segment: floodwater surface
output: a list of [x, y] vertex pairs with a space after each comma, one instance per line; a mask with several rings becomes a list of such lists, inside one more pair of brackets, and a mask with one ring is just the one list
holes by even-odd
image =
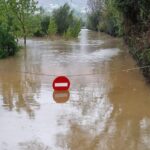
[[[137, 67], [136, 64], [129, 54], [127, 48], [120, 39], [113, 38], [107, 35], [100, 33], [96, 33], [83, 28], [78, 39], [69, 41], [62, 40], [36, 39], [28, 39], [26, 50], [21, 50], [16, 56], [8, 59], [0, 60], [0, 150], [150, 150], [150, 87], [145, 81], [141, 72], [137, 69], [128, 71], [128, 69]], [[58, 75], [67, 75], [71, 82], [70, 90], [63, 93], [54, 92], [52, 88], [52, 82]], [[64, 95], [68, 99], [59, 99]]]

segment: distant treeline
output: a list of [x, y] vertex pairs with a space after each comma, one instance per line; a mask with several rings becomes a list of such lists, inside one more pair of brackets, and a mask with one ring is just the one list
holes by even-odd
[[38, 27], [36, 30], [33, 34], [34, 36], [38, 36], [41, 37], [47, 35], [47, 36], [51, 36], [58, 35], [63, 36], [67, 38], [74, 38], [78, 37], [79, 31], [80, 33], [81, 25], [81, 19], [75, 17], [74, 12], [70, 7], [68, 4], [65, 4], [59, 8], [54, 10], [51, 14], [51, 15], [46, 13], [41, 7], [40, 11], [41, 12], [33, 17], [35, 17], [37, 21]]
[[115, 4], [117, 0], [88, 0], [88, 5], [89, 9], [88, 18], [87, 27], [90, 29], [97, 31], [105, 32], [111, 35], [115, 36], [119, 36], [123, 35], [123, 16], [122, 12], [120, 12]]
[[18, 51], [18, 39], [22, 37], [23, 37], [24, 41], [24, 45], [26, 45], [26, 43], [27, 37], [36, 36], [40, 37], [47, 36], [56, 36], [56, 35], [65, 37], [66, 38], [76, 38], [78, 35], [80, 31], [81, 27], [81, 19], [76, 17], [73, 10], [72, 10], [68, 4], [65, 4], [59, 8], [54, 10], [50, 13], [51, 12], [46, 11], [42, 8], [38, 8], [38, 2], [34, 0], [0, 0], [0, 58], [2, 58], [13, 55]]

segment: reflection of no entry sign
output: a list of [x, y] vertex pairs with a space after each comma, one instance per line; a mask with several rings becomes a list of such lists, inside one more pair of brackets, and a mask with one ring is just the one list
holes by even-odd
[[70, 86], [70, 82], [68, 78], [64, 76], [60, 76], [56, 78], [53, 83], [53, 89], [57, 91], [63, 91], [68, 90]]
[[69, 100], [70, 96], [70, 95], [69, 91], [54, 91], [53, 96], [54, 101], [57, 103], [65, 103]]

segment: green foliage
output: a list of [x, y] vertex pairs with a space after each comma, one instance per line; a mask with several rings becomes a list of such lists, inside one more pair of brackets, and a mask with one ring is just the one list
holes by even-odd
[[[102, 1], [100, 2], [99, 11], [96, 5], [97, 11], [92, 11], [89, 15], [88, 20], [88, 28], [96, 31], [98, 30], [104, 32], [105, 32], [111, 35], [115, 36], [119, 36], [123, 35], [123, 30], [122, 23], [123, 25], [122, 13], [121, 13], [116, 9], [115, 2], [114, 0], [105, 0], [103, 4], [102, 3]], [[93, 0], [93, 4], [96, 2]], [[93, 6], [91, 0], [91, 6]], [[101, 4], [102, 5], [104, 6], [102, 8]]]
[[99, 31], [103, 32], [107, 31], [107, 24], [103, 21], [104, 22], [100, 22], [98, 26]]
[[73, 29], [72, 33], [72, 37], [76, 38], [76, 36], [77, 38], [79, 34], [81, 29], [81, 21], [80, 20], [76, 20], [75, 19], [74, 24], [72, 28]]
[[53, 13], [53, 18], [54, 18], [57, 25], [57, 33], [61, 35], [65, 33], [68, 29], [71, 24], [72, 24], [73, 20], [73, 12], [70, 8], [68, 4], [63, 5], [65, 6], [60, 7], [60, 8], [55, 10]]
[[50, 16], [44, 16], [46, 15], [42, 16], [41, 25], [41, 32], [45, 34], [46, 36], [48, 34], [48, 30], [50, 21]]
[[68, 28], [66, 33], [64, 33], [64, 37], [68, 39], [71, 38], [77, 38], [80, 32], [81, 26], [81, 22], [77, 20], [73, 22], [75, 23], [70, 27]]
[[[48, 35], [52, 36], [57, 34], [58, 35], [65, 35], [63, 36], [73, 38], [78, 37], [81, 27], [81, 20], [77, 19], [74, 15], [73, 9], [72, 11], [70, 7], [68, 4], [65, 4], [59, 8], [54, 10], [50, 17], [50, 14], [46, 12], [41, 8], [40, 9], [39, 17], [40, 23], [39, 27], [37, 28], [33, 35], [39, 37], [43, 36]], [[37, 22], [36, 24], [38, 24]]]
[[8, 0], [4, 0], [5, 4], [9, 10], [10, 11], [10, 15], [11, 13], [18, 23], [17, 24], [20, 29], [20, 32], [22, 32], [22, 36], [24, 37], [24, 43], [26, 46], [26, 38], [29, 33], [30, 29], [30, 17], [34, 14], [37, 9], [37, 2], [34, 0]]
[[3, 25], [0, 25], [0, 58], [4, 58], [6, 57], [15, 55], [15, 53], [16, 53], [18, 49], [17, 42], [15, 40], [14, 36], [11, 35]]
[[33, 35], [39, 30], [41, 30], [41, 16], [37, 14], [38, 15], [30, 16], [28, 22], [29, 22], [27, 32], [28, 30], [28, 36], [32, 36]]
[[49, 35], [52, 36], [57, 34], [58, 35], [64, 35], [66, 37], [70, 38], [74, 37], [73, 38], [77, 37], [80, 31], [81, 27], [81, 20], [77, 19], [74, 15], [73, 11], [71, 10], [69, 5], [68, 4], [64, 4], [64, 5], [57, 9], [53, 11], [51, 16], [47, 13], [41, 8], [40, 11], [40, 25], [34, 33], [33, 35], [36, 36], [40, 37], [45, 35]]
[[100, 18], [100, 13], [98, 10], [97, 12], [93, 12], [88, 15], [88, 20], [87, 27], [92, 30], [97, 31], [98, 31], [98, 25], [101, 19]]
[[50, 35], [56, 35], [54, 34], [63, 35], [64, 33], [68, 33], [69, 28], [70, 28], [72, 37], [77, 37], [80, 31], [81, 26], [78, 20], [78, 19], [75, 18], [73, 10], [71, 10], [70, 6], [67, 4], [65, 4], [59, 8], [53, 11], [51, 15], [47, 12], [41, 7], [40, 9], [37, 9], [37, 4], [36, 0], [0, 0], [0, 20], [6, 27], [9, 33], [11, 33], [16, 38], [23, 37], [24, 39], [24, 43], [26, 46], [26, 40], [27, 36], [33, 36], [41, 37], [49, 34]]
[[45, 13], [43, 9], [44, 8], [40, 8], [40, 13], [39, 13], [36, 15], [35, 15], [30, 19], [33, 31], [33, 35], [37, 37], [42, 37], [46, 35], [48, 35], [48, 29], [50, 21], [50, 16]]
[[105, 32], [111, 35], [115, 36], [119, 36], [123, 35], [123, 28], [122, 26], [123, 22], [123, 18], [121, 13], [116, 9], [114, 0], [106, 0], [105, 3], [105, 9], [103, 10], [102, 17], [103, 18], [101, 22], [100, 23], [100, 32], [102, 27], [103, 27], [104, 32]]
[[149, 10], [150, 5], [150, 1], [148, 0], [115, 0], [116, 7], [122, 12], [125, 18], [126, 19], [130, 19], [128, 20], [132, 21], [133, 24], [135, 24], [141, 21], [148, 20], [146, 19], [150, 18], [150, 8]]
[[48, 30], [48, 34], [51, 36], [56, 34], [57, 32], [57, 26], [55, 20], [52, 18], [50, 21], [49, 27]]
[[36, 37], [42, 37], [46, 35], [39, 29], [32, 35]]

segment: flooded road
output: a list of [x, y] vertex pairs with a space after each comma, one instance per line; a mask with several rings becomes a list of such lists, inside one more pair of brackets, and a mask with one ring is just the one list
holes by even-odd
[[[0, 60], [0, 150], [150, 150], [150, 86], [146, 84], [144, 78], [139, 70], [127, 71], [125, 70], [136, 67], [136, 63], [132, 59], [123, 43], [120, 39], [115, 39], [107, 35], [93, 32], [83, 29], [78, 39], [70, 41], [58, 40], [51, 41], [47, 39], [32, 39], [28, 40], [27, 49], [19, 52], [17, 56], [4, 60]], [[71, 82], [71, 87], [69, 93], [70, 97], [69, 100], [60, 103], [53, 99], [54, 92], [52, 88], [52, 83], [57, 75], [67, 75]]]

